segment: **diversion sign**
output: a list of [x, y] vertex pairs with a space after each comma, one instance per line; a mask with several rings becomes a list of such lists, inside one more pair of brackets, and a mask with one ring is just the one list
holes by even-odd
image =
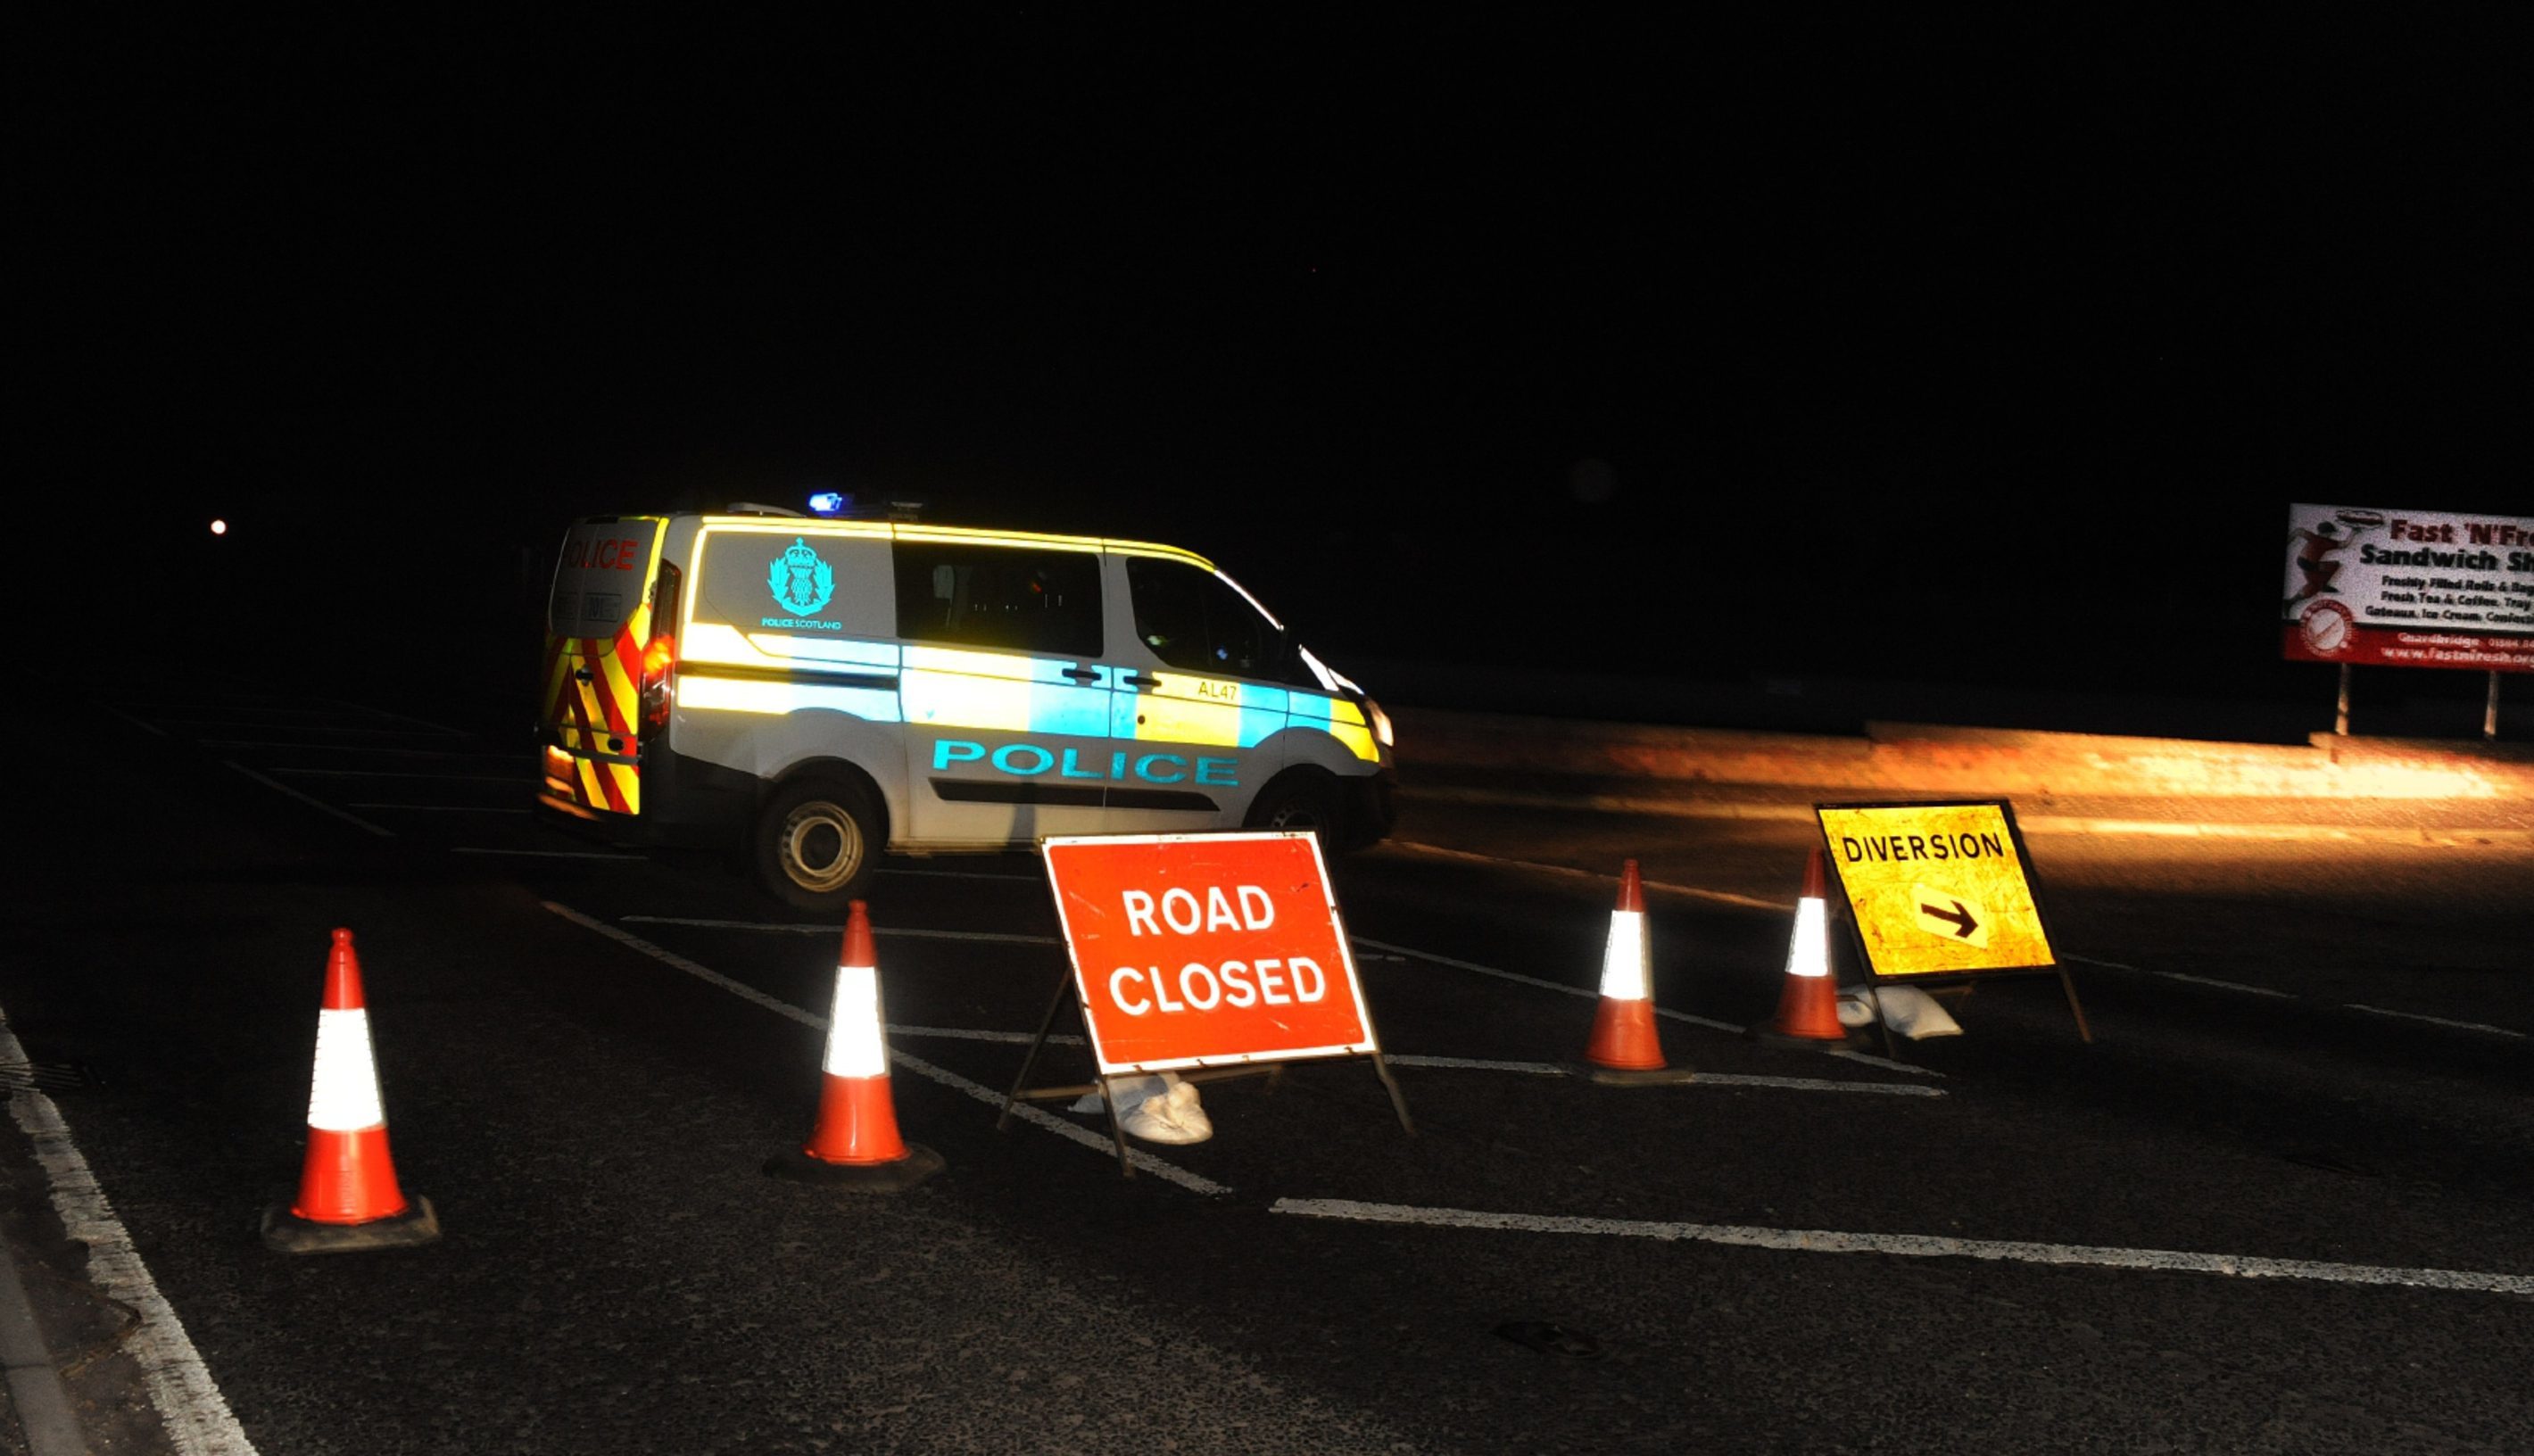
[[2504, 672], [2534, 672], [2534, 517], [2296, 504], [2285, 539], [2281, 625], [2283, 655], [2290, 660]]

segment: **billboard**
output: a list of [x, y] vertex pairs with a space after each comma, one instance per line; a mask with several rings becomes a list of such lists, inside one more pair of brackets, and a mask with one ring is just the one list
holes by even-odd
[[2292, 506], [2287, 539], [2281, 624], [2283, 656], [2291, 660], [2504, 672], [2534, 672], [2534, 517], [2300, 504]]

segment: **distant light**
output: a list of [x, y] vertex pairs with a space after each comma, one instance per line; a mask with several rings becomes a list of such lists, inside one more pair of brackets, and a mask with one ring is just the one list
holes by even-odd
[[852, 504], [852, 496], [843, 493], [830, 491], [814, 494], [808, 500], [809, 509], [814, 514], [822, 516], [839, 515], [850, 509]]
[[227, 522], [223, 519], [214, 518], [210, 524], [210, 530], [214, 535], [224, 535], [228, 530]]

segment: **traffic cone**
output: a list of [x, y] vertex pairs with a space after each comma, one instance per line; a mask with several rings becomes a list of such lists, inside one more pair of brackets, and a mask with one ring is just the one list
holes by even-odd
[[1826, 856], [1818, 845], [1810, 851], [1794, 921], [1780, 1006], [1773, 1022], [1754, 1031], [1763, 1040], [1783, 1045], [1844, 1045], [1848, 1036], [1838, 1015], [1836, 988], [1829, 961]]
[[266, 1246], [281, 1252], [302, 1253], [406, 1246], [432, 1242], [441, 1235], [435, 1211], [427, 1198], [405, 1199], [392, 1168], [352, 932], [338, 928], [332, 934], [316, 1043], [306, 1150], [299, 1195], [293, 1204], [269, 1208], [261, 1226]]
[[823, 1083], [816, 1124], [802, 1150], [779, 1154], [765, 1165], [766, 1174], [874, 1191], [896, 1191], [915, 1186], [945, 1165], [932, 1149], [902, 1141], [894, 1115], [873, 936], [865, 900], [852, 901], [838, 969], [823, 1062]]
[[1651, 992], [1650, 953], [1638, 861], [1625, 860], [1606, 946], [1595, 1022], [1586, 1054], [1586, 1074], [1599, 1083], [1639, 1085], [1683, 1082], [1693, 1079], [1690, 1067], [1667, 1067], [1659, 1046]]

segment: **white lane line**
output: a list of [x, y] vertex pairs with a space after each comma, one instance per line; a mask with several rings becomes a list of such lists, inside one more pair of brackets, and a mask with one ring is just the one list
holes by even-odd
[[457, 813], [500, 815], [524, 817], [530, 814], [529, 810], [504, 807], [453, 805], [430, 805], [395, 803], [353, 803], [349, 808], [382, 811]]
[[[1405, 956], [1553, 992], [1581, 999], [1599, 1000], [1599, 989], [1586, 989], [1471, 962], [1354, 935], [1351, 940], [1356, 943]], [[1659, 1016], [1739, 1035], [1744, 1028], [1733, 1024], [1697, 1016], [1658, 1006], [1655, 1012]]]
[[[826, 1030], [826, 1019], [774, 998], [611, 925], [553, 901], [542, 901], [543, 907], [556, 915], [805, 1026]], [[1005, 1093], [975, 1082], [903, 1052], [891, 1048], [890, 1061], [911, 1071], [999, 1110], [1005, 1102]], [[1116, 1145], [1107, 1137], [1025, 1103], [1014, 1107], [1013, 1116], [1114, 1159]], [[1131, 1146], [1127, 1155], [1134, 1168], [1200, 1194], [1212, 1196], [1232, 1192], [1231, 1188]]]
[[2136, 972], [2141, 968], [2124, 963], [2070, 953], [2062, 951], [2061, 958], [2070, 962], [2125, 971]]
[[2499, 1026], [2451, 1019], [2359, 1003], [2347, 1003], [2348, 1009], [2379, 1015], [2422, 1022], [2439, 1026], [2495, 1035], [2521, 1040], [2529, 1039], [2528, 1033]]
[[2272, 999], [2299, 1000], [2292, 994], [2274, 989], [2171, 971], [2155, 970], [2142, 973], [2174, 981], [2204, 986]]
[[227, 766], [247, 777], [284, 795], [381, 837], [395, 837], [394, 832], [278, 782], [234, 760], [223, 760]]
[[1928, 1257], [1962, 1257], [2030, 1263], [2206, 1273], [2246, 1278], [2284, 1278], [2366, 1285], [2394, 1285], [2500, 1294], [2534, 1295], [2534, 1275], [2349, 1264], [2248, 1255], [1952, 1238], [1517, 1214], [1323, 1199], [1279, 1198], [1270, 1212], [1337, 1220], [1514, 1232], [1629, 1237], [1670, 1242], [1696, 1242], [1810, 1252], [1862, 1252]]
[[[620, 917], [623, 922], [762, 933], [839, 937], [845, 928], [840, 924], [769, 923], [720, 919], [631, 914]], [[873, 927], [875, 936], [954, 940], [1054, 945], [1062, 943], [1059, 938], [1032, 935], [935, 930], [882, 926]]]
[[[974, 1030], [970, 1029], [892, 1025], [885, 1028], [888, 1035], [976, 1041], [1025, 1046], [1034, 1039], [1031, 1033]], [[1083, 1037], [1069, 1034], [1052, 1034], [1046, 1039], [1050, 1045], [1084, 1046]]]
[[1045, 884], [1045, 880], [1035, 876], [1017, 876], [995, 873], [947, 871], [924, 869], [877, 867], [874, 872], [880, 875], [1008, 881], [1016, 883]]
[[[255, 1452], [172, 1306], [164, 1299], [75, 1142], [55, 1104], [39, 1090], [16, 1090], [8, 1100], [12, 1120], [30, 1138], [66, 1237], [89, 1247], [87, 1278], [98, 1292], [139, 1311], [140, 1321], [121, 1348], [138, 1365], [150, 1398], [180, 1456], [255, 1456]], [[0, 1064], [25, 1066], [26, 1053], [0, 1014]]]
[[362, 769], [292, 767], [273, 767], [272, 773], [296, 776], [421, 779], [449, 782], [466, 781], [522, 784], [530, 781], [525, 776], [513, 774], [497, 775]]
[[605, 861], [639, 861], [648, 858], [641, 854], [589, 851], [544, 850], [460, 846], [452, 846], [450, 853], [495, 856], [596, 860]]
[[[1599, 1000], [1599, 989], [1584, 989], [1358, 936], [1351, 936], [1352, 942], [1402, 955], [1583, 999]], [[1842, 1048], [1829, 1051], [1826, 1055], [1914, 1075], [1941, 1078], [1946, 1074], [1934, 1070]], [[1657, 1016], [1741, 1036], [1745, 1027], [1658, 1006], [1654, 1012]]]
[[[1855, 1082], [1794, 1077], [1699, 1072], [1686, 1086], [1734, 1087], [1761, 1087], [1791, 1090], [1891, 1095], [1926, 1098], [1946, 1097], [1944, 1090], [1911, 1083]], [[1529, 1075], [1565, 1076], [1573, 1074], [1574, 1067], [1551, 1063], [1388, 1054], [1385, 1059], [1396, 1066], [1498, 1071]]]
[[[1619, 876], [1615, 875], [1429, 845], [1413, 841], [1395, 840], [1388, 842], [1396, 848], [1455, 860], [1514, 868], [1617, 885]], [[1795, 907], [1794, 900], [1779, 901], [1705, 888], [1643, 879], [1642, 888], [1751, 908], [1791, 912]]]
[[104, 707], [106, 711], [147, 732], [165, 740], [171, 739], [171, 735], [165, 729], [107, 703], [101, 702], [97, 705]]
[[512, 752], [489, 752], [413, 749], [302, 741], [291, 742], [220, 740], [203, 740], [200, 745], [208, 749], [230, 751], [245, 750], [275, 750], [345, 753], [408, 758], [453, 759], [472, 758], [515, 762], [525, 767], [533, 765], [533, 759]]
[[2321, 1001], [2293, 993], [2270, 988], [2166, 970], [2145, 969], [2115, 962], [2069, 955], [2068, 960], [2265, 998], [2291, 1001], [2417, 1022], [2453, 1029], [2519, 1040], [2534, 1040], [2534, 1034], [2516, 1029], [2367, 1004]]

